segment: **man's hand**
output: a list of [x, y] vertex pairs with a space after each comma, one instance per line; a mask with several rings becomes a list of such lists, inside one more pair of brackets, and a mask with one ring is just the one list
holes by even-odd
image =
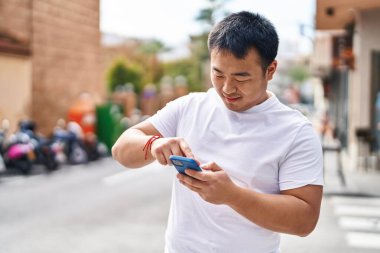
[[181, 183], [191, 190], [199, 194], [204, 200], [213, 204], [225, 204], [229, 206], [238, 213], [252, 222], [262, 227], [273, 231], [304, 236], [308, 235], [314, 229], [319, 217], [319, 212], [322, 195], [322, 186], [316, 185], [308, 185], [293, 189], [281, 191], [281, 194], [268, 194], [258, 192], [236, 185], [222, 169], [213, 162], [202, 167], [204, 171], [200, 172], [189, 169], [185, 170], [186, 175], [178, 174], [177, 177]]
[[187, 187], [191, 190], [198, 193], [205, 201], [215, 204], [227, 204], [235, 198], [235, 191], [237, 187], [232, 181], [225, 171], [219, 167], [216, 163], [212, 162], [201, 166], [203, 170], [202, 172], [198, 172], [190, 169], [186, 169], [185, 172], [187, 175], [178, 174], [177, 177], [181, 183]]
[[172, 164], [169, 158], [171, 154], [172, 155], [182, 156], [195, 159], [194, 158], [194, 156], [190, 148], [183, 138], [160, 138], [156, 140], [152, 143], [151, 149], [151, 153], [152, 155], [160, 164], [165, 165], [172, 165]]

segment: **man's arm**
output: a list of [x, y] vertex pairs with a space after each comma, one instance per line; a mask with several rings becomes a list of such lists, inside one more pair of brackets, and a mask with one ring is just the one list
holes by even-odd
[[236, 199], [232, 199], [232, 201], [228, 204], [237, 212], [258, 225], [273, 231], [301, 236], [306, 236], [313, 231], [318, 221], [322, 196], [322, 186], [312, 185], [307, 185], [299, 188], [283, 191], [279, 195], [258, 193], [245, 188], [236, 188]]
[[181, 138], [159, 138], [152, 143], [151, 149], [147, 151], [147, 157], [145, 157], [145, 151], [143, 151], [145, 144], [155, 135], [161, 135], [157, 129], [148, 121], [144, 121], [127, 130], [120, 136], [112, 148], [112, 157], [126, 167], [131, 168], [138, 168], [146, 165], [152, 162], [156, 159], [163, 165], [171, 164], [169, 158], [170, 155], [177, 155], [181, 156], [194, 157], [186, 142]]
[[186, 170], [187, 176], [179, 174], [177, 176], [181, 183], [199, 194], [205, 200], [214, 204], [224, 204], [228, 205], [240, 214], [252, 222], [267, 229], [278, 232], [305, 236], [312, 232], [315, 227], [318, 220], [322, 196], [322, 186], [310, 185], [290, 190], [282, 191], [281, 194], [268, 194], [256, 192], [236, 185], [220, 167], [213, 162], [202, 167], [205, 171], [199, 172], [191, 170]]
[[144, 121], [126, 130], [118, 139], [112, 148], [112, 157], [123, 165], [130, 168], [136, 168], [141, 167], [150, 163], [154, 160], [153, 156], [149, 152], [146, 160], [145, 159], [145, 153], [143, 149], [145, 145], [150, 138], [155, 135], [160, 135], [160, 133], [155, 129], [153, 125], [146, 121]]

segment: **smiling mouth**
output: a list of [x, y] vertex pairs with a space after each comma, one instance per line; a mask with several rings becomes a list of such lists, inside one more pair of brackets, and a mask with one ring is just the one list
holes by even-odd
[[241, 97], [226, 97], [225, 95], [224, 99], [225, 98], [227, 102], [231, 103], [236, 101]]

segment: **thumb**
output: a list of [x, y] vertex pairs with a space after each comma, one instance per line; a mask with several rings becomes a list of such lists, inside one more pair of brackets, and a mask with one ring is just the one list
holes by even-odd
[[200, 167], [205, 170], [213, 171], [213, 172], [217, 171], [221, 171], [223, 169], [221, 168], [214, 162], [209, 162], [205, 164], [202, 164]]

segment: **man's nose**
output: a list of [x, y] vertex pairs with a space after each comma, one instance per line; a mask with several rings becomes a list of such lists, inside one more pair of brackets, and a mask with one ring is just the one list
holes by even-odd
[[236, 92], [236, 87], [233, 83], [232, 80], [226, 79], [223, 86], [223, 92], [226, 94], [231, 94], [235, 92]]

